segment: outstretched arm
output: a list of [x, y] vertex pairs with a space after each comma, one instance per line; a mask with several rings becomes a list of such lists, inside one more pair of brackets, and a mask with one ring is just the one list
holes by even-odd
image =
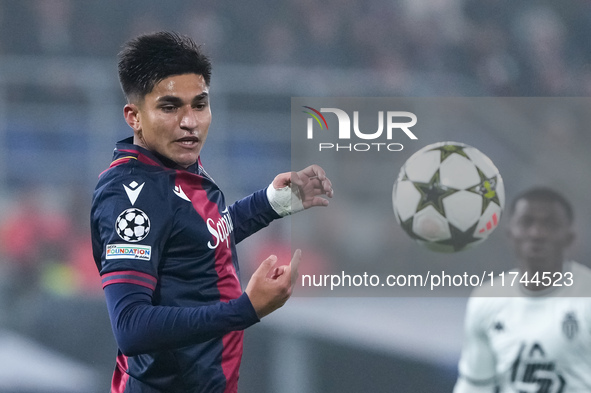
[[332, 198], [333, 194], [332, 184], [321, 167], [317, 165], [312, 165], [298, 172], [285, 172], [276, 176], [271, 184], [265, 189], [256, 192], [236, 202], [228, 207], [234, 226], [234, 233], [236, 244], [266, 226], [275, 219], [315, 206], [327, 206], [329, 202], [322, 195]]

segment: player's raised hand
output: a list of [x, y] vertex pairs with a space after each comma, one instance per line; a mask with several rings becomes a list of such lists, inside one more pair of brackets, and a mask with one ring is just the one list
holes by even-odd
[[[272, 205], [282, 215], [291, 214], [315, 206], [327, 206], [330, 202], [319, 195], [325, 195], [331, 199], [334, 194], [331, 181], [326, 175], [324, 170], [319, 166], [314, 164], [298, 172], [288, 172], [282, 173], [276, 176], [271, 185], [274, 188], [268, 190], [269, 199]], [[285, 209], [285, 213], [281, 212]]]
[[295, 252], [289, 265], [280, 266], [276, 266], [277, 261], [277, 257], [273, 255], [264, 260], [253, 274], [245, 290], [259, 318], [262, 318], [279, 308], [289, 299], [298, 277], [298, 269], [301, 258], [301, 252], [298, 248]]

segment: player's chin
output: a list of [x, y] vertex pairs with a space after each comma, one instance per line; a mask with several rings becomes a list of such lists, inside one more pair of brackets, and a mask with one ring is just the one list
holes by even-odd
[[549, 255], [549, 250], [545, 247], [531, 247], [526, 249], [524, 253], [527, 259], [531, 261], [538, 261], [545, 260]]
[[170, 150], [170, 157], [178, 164], [184, 167], [188, 167], [196, 162], [199, 156], [201, 148], [201, 144], [195, 144], [191, 146], [176, 144]]
[[199, 152], [197, 151], [195, 152], [185, 152], [177, 154], [175, 154], [174, 159], [175, 162], [179, 165], [185, 168], [186, 168], [192, 165], [196, 162], [197, 162], [199, 156]]

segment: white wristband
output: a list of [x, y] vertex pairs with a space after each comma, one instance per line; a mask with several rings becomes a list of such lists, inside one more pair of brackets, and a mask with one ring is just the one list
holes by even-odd
[[293, 189], [289, 186], [287, 186], [277, 189], [274, 188], [272, 183], [267, 187], [266, 194], [272, 208], [282, 217], [288, 215], [304, 210], [304, 207], [297, 187]]

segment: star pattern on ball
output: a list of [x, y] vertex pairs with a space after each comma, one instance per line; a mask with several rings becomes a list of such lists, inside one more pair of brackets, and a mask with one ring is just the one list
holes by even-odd
[[459, 145], [455, 145], [448, 144], [431, 149], [431, 151], [440, 151], [440, 162], [443, 162], [447, 158], [453, 154], [458, 154], [466, 158], [470, 159], [470, 157], [465, 153], [464, 148], [467, 146]]
[[413, 182], [415, 188], [421, 193], [421, 198], [416, 209], [417, 212], [422, 210], [428, 206], [432, 206], [443, 216], [445, 216], [445, 210], [443, 204], [443, 199], [448, 196], [453, 194], [459, 190], [444, 186], [440, 184], [440, 174], [438, 169], [429, 181], [428, 183]]
[[475, 231], [478, 224], [479, 223], [475, 223], [474, 225], [465, 231], [461, 231], [453, 225], [449, 224], [449, 228], [451, 233], [451, 238], [446, 240], [436, 242], [439, 244], [452, 246], [455, 251], [459, 251], [463, 249], [468, 245], [480, 240], [480, 239], [474, 236]]
[[415, 217], [412, 217], [407, 220], [403, 222], [401, 220], [400, 223], [401, 226], [404, 230], [412, 239], [417, 240], [427, 240], [420, 236], [415, 233], [412, 229], [414, 218]]
[[478, 174], [480, 178], [480, 183], [473, 187], [468, 190], [476, 193], [482, 196], [482, 214], [486, 210], [490, 203], [493, 202], [500, 206], [501, 204], [496, 188], [498, 183], [498, 179], [496, 175], [492, 177], [487, 177], [477, 166], [476, 168]]

